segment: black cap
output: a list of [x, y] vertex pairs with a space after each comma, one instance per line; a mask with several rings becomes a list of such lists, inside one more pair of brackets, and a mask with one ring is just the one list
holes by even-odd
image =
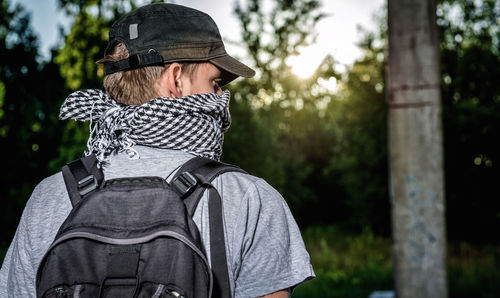
[[210, 16], [200, 11], [184, 6], [166, 3], [157, 3], [141, 7], [125, 15], [114, 23], [109, 33], [109, 42], [105, 52], [105, 56], [114, 48], [117, 43], [122, 42], [126, 47], [129, 53], [129, 58], [114, 62], [105, 62], [105, 73], [109, 74], [120, 71], [154, 65], [161, 65], [176, 62], [210, 62], [221, 70], [222, 76], [221, 87], [239, 76], [250, 78], [254, 76], [255, 71], [227, 54], [220, 34], [216, 24]]

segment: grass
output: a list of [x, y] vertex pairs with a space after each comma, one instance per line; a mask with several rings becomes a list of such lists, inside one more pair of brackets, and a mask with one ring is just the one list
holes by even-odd
[[367, 297], [373, 290], [389, 290], [393, 288], [392, 268], [390, 254], [391, 245], [390, 240], [375, 236], [367, 230], [358, 236], [345, 235], [334, 226], [327, 226], [323, 227], [313, 227], [306, 229], [302, 233], [307, 249], [311, 256], [311, 260], [317, 277], [309, 282], [295, 289], [293, 298], [304, 297]]
[[467, 298], [471, 297], [488, 298], [500, 297], [500, 245], [487, 245], [475, 246], [465, 243], [461, 243], [453, 245], [449, 245], [448, 254], [448, 276], [450, 297], [459, 298]]
[[[355, 236], [343, 234], [336, 226], [309, 227], [302, 232], [317, 277], [309, 282], [296, 288], [293, 294], [293, 298], [308, 297], [361, 297], [366, 298], [372, 292], [378, 290], [394, 290], [394, 284], [391, 259], [391, 239], [378, 237], [367, 231]], [[500, 245], [471, 245], [466, 243], [448, 244], [448, 281], [449, 297], [457, 298], [468, 297], [487, 298], [500, 297]]]

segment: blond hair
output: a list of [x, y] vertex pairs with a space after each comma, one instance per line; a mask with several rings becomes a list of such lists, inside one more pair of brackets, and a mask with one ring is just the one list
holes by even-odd
[[[151, 99], [159, 96], [157, 89], [156, 84], [161, 75], [170, 65], [163, 66], [148, 66], [140, 68], [116, 72], [105, 76], [103, 84], [106, 92], [110, 97], [122, 103], [130, 105], [140, 105], [147, 102]], [[118, 61], [129, 57], [129, 52], [123, 43], [117, 43], [111, 52], [96, 63], [102, 63]], [[199, 63], [180, 63], [182, 72], [186, 73], [191, 81], [192, 80]]]

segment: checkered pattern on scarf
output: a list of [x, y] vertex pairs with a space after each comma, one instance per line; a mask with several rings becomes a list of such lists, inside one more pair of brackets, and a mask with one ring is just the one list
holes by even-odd
[[138, 153], [132, 148], [135, 144], [161, 148], [181, 150], [212, 159], [219, 160], [221, 153], [223, 134], [228, 128], [230, 124], [230, 118], [228, 107], [230, 92], [225, 90], [221, 96], [214, 93], [191, 95], [179, 98], [155, 98], [140, 106], [127, 105], [117, 102], [106, 95], [103, 91], [96, 89], [90, 89], [75, 92], [69, 95], [61, 107], [59, 116], [61, 120], [70, 119], [82, 121], [90, 121], [91, 130], [85, 155], [95, 154], [100, 163], [104, 162], [111, 153], [118, 151], [126, 151], [131, 158], [139, 158]]

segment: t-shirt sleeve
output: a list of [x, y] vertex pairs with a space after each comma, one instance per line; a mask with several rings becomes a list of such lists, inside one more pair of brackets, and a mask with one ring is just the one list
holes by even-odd
[[30, 217], [30, 209], [28, 205], [24, 210], [19, 224], [13, 239], [5, 257], [0, 273], [0, 297], [35, 297], [35, 277], [36, 273], [32, 261], [32, 252], [29, 225], [28, 221]]
[[11, 243], [2, 265], [0, 272], [0, 297], [36, 297], [36, 275], [38, 266], [43, 256], [52, 242], [59, 227], [64, 220], [71, 209], [71, 204], [66, 192], [65, 187], [59, 187], [64, 184], [61, 172], [47, 178], [36, 187], [26, 205], [14, 237]]
[[235, 297], [256, 297], [272, 293], [283, 289], [292, 288], [314, 277], [314, 272], [299, 229], [284, 199], [279, 193], [263, 180], [258, 179], [247, 190], [242, 203], [248, 205], [239, 207], [235, 222], [234, 232], [242, 236], [239, 245], [239, 254], [232, 254], [238, 259], [234, 260], [235, 292]]

